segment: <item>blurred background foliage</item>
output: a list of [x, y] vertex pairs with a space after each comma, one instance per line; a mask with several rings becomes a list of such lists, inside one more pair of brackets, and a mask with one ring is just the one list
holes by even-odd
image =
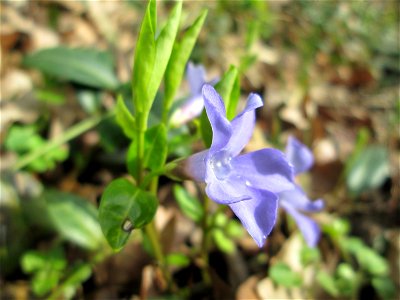
[[[250, 92], [258, 92], [266, 102], [263, 110], [258, 112], [258, 125], [248, 151], [271, 145], [283, 148], [287, 135], [294, 134], [313, 149], [316, 161], [312, 171], [299, 178], [312, 198], [324, 198], [327, 208], [315, 217], [324, 234], [317, 249], [305, 247], [291, 219], [282, 215], [265, 248], [259, 250], [227, 209], [213, 207], [209, 259], [213, 285], [208, 286], [202, 283], [198, 258], [201, 233], [198, 225], [203, 213], [196, 187], [189, 181], [180, 186], [162, 177], [159, 198], [161, 203], [156, 218], [171, 271], [183, 294], [190, 298], [219, 299], [223, 297], [242, 299], [254, 298], [377, 299], [394, 299], [399, 297], [399, 216], [400, 182], [399, 9], [397, 1], [220, 1], [185, 1], [181, 28], [185, 28], [194, 21], [193, 13], [208, 7], [209, 13], [191, 58], [192, 62], [204, 64], [210, 80], [222, 76], [232, 64], [239, 68], [241, 93], [244, 97]], [[130, 299], [159, 297], [162, 290], [157, 267], [153, 265], [145, 237], [134, 231], [127, 247], [119, 253], [113, 253], [103, 238], [97, 219], [98, 200], [106, 184], [124, 173], [125, 156], [129, 143], [111, 114], [119, 92], [128, 100], [135, 42], [146, 4], [142, 1], [1, 1], [1, 117], [0, 292], [3, 299], [61, 298], [92, 299]], [[195, 122], [170, 131], [169, 140], [170, 158], [184, 156], [202, 148], [197, 142], [197, 126]], [[161, 0], [158, 4], [159, 24], [163, 23], [174, 3]], [[150, 122], [155, 122], [160, 117], [162, 89], [156, 100]], [[188, 95], [188, 86], [184, 84], [178, 94], [178, 100]]]

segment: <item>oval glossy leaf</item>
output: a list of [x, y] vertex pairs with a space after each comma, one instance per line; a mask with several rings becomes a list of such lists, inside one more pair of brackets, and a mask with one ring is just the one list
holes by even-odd
[[119, 84], [118, 80], [114, 71], [114, 63], [110, 54], [106, 52], [94, 49], [74, 48], [61, 47], [58, 47], [45, 49], [26, 56], [23, 62], [27, 67], [35, 68], [46, 74], [85, 85], [98, 88], [114, 90]]
[[61, 192], [53, 190], [45, 191], [43, 196], [46, 200], [48, 212], [53, 225], [60, 234], [66, 239], [84, 248], [92, 250], [96, 250], [104, 241], [98, 221], [95, 207], [86, 200], [75, 195]]
[[157, 198], [151, 193], [141, 190], [126, 179], [122, 178], [112, 181], [106, 188], [102, 196], [99, 209], [99, 219], [102, 230], [111, 247], [115, 250], [120, 250], [126, 243], [129, 237], [130, 233], [133, 229], [141, 228], [152, 220], [156, 211], [158, 203]]

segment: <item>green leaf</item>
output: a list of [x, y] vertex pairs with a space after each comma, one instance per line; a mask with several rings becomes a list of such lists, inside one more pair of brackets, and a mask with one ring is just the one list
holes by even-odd
[[377, 253], [369, 247], [366, 247], [359, 251], [357, 256], [355, 256], [362, 268], [369, 272], [370, 274], [380, 276], [387, 275], [389, 272], [389, 267], [387, 261]]
[[155, 1], [150, 0], [142, 25], [135, 52], [132, 87], [135, 107], [139, 113], [137, 117], [138, 127], [141, 129], [146, 129], [148, 116], [167, 66], [172, 51], [175, 38], [178, 30], [182, 8], [182, 3], [180, 0], [173, 10], [166, 24], [155, 41], [156, 21], [156, 8]]
[[[156, 52], [155, 34], [156, 26], [156, 3], [154, 0], [150, 0], [142, 23], [135, 49], [132, 79], [132, 88], [134, 105], [138, 113], [142, 113], [146, 112], [147, 108], [151, 107], [151, 103], [152, 99], [150, 99], [147, 88], [151, 78], [155, 62]], [[140, 126], [147, 125], [145, 124], [137, 124]]]
[[61, 192], [54, 190], [44, 191], [43, 197], [46, 201], [49, 215], [53, 225], [62, 237], [84, 248], [91, 250], [97, 250], [103, 241], [102, 233], [97, 218], [97, 213], [95, 207], [86, 200], [75, 195]]
[[134, 139], [135, 135], [136, 135], [135, 128], [136, 123], [134, 118], [125, 104], [125, 103], [121, 95], [118, 95], [118, 98], [116, 108], [116, 118], [117, 122], [123, 130], [124, 134], [131, 139]]
[[346, 161], [345, 166], [345, 173], [346, 177], [347, 177], [350, 170], [353, 166], [355, 161], [360, 154], [365, 148], [367, 146], [370, 139], [370, 134], [368, 129], [364, 127], [362, 128], [361, 128], [357, 134], [357, 137], [355, 145], [351, 155], [350, 156]]
[[391, 278], [385, 277], [376, 277], [372, 279], [372, 285], [382, 299], [395, 299], [396, 293], [396, 287], [394, 283]]
[[46, 255], [40, 252], [36, 251], [28, 251], [30, 252], [26, 252], [22, 258], [21, 262], [21, 266], [24, 272], [27, 273], [32, 273], [44, 267], [46, 263]]
[[34, 293], [39, 296], [43, 296], [55, 287], [58, 283], [67, 264], [63, 250], [61, 247], [57, 247], [45, 252], [34, 251], [30, 251], [25, 254], [22, 258], [21, 265], [24, 272], [34, 274], [32, 278], [31, 286]]
[[350, 192], [358, 196], [361, 192], [372, 189], [377, 188], [383, 184], [383, 183], [390, 175], [389, 157], [387, 149], [381, 146], [376, 145], [374, 146], [369, 146], [362, 151], [358, 157], [356, 157], [347, 175], [346, 182]]
[[205, 110], [204, 109], [200, 117], [200, 129], [203, 142], [206, 148], [210, 148], [210, 147], [212, 143], [212, 136], [213, 138], [212, 128], [210, 122], [208, 118]]
[[114, 90], [119, 84], [118, 80], [114, 71], [114, 63], [110, 54], [106, 52], [94, 49], [70, 48], [59, 46], [61, 47], [50, 48], [38, 51], [25, 57], [23, 63], [28, 67], [35, 68], [47, 74], [63, 79], [68, 80], [85, 85], [97, 88]]
[[334, 240], [338, 240], [347, 235], [350, 230], [350, 225], [348, 221], [343, 219], [335, 219], [330, 223], [324, 224], [322, 227], [322, 231], [327, 234]]
[[99, 209], [99, 219], [102, 230], [111, 247], [115, 250], [120, 250], [126, 243], [132, 229], [142, 228], [153, 219], [157, 208], [158, 202], [156, 197], [151, 193], [141, 190], [126, 179], [122, 178], [112, 181], [106, 188], [102, 196]]
[[179, 86], [181, 83], [184, 74], [185, 68], [204, 22], [207, 15], [207, 11], [203, 11], [197, 18], [193, 24], [189, 27], [180, 40], [175, 42], [171, 56], [166, 69], [165, 76], [165, 89], [164, 110], [168, 111], [171, 107], [173, 99]]
[[279, 262], [270, 267], [269, 271], [269, 275], [270, 277], [276, 284], [281, 285], [287, 288], [291, 288], [300, 286], [302, 283], [302, 277], [297, 273], [291, 270], [289, 266], [285, 263]]
[[303, 247], [301, 250], [300, 255], [301, 263], [305, 266], [310, 265], [308, 264], [314, 263], [319, 261], [321, 256], [318, 248], [308, 247]]
[[355, 237], [348, 237], [350, 238], [345, 238], [341, 240], [340, 245], [342, 249], [354, 255], [358, 255], [359, 252], [363, 250], [366, 246], [363, 241], [359, 238]]
[[35, 95], [39, 101], [47, 102], [47, 103], [56, 105], [60, 105], [65, 103], [66, 99], [66, 95], [62, 94], [61, 92], [57, 92], [47, 89], [37, 89], [35, 93]]
[[373, 275], [380, 276], [387, 275], [389, 271], [389, 266], [387, 260], [381, 256], [374, 250], [369, 247], [359, 238], [353, 237], [341, 240], [341, 245], [344, 250], [349, 252], [354, 255], [358, 262], [361, 267], [368, 272]]
[[317, 274], [316, 278], [318, 282], [324, 290], [334, 297], [338, 297], [340, 295], [340, 291], [338, 289], [336, 285], [335, 279], [329, 274], [323, 271], [319, 271]]
[[[165, 125], [162, 123], [147, 130], [145, 134], [144, 149], [144, 156], [142, 162], [143, 166], [153, 171], [159, 170], [164, 164], [166, 160], [167, 156], [168, 149], [167, 140], [167, 131]], [[137, 140], [133, 140], [128, 150], [127, 159], [127, 167], [130, 173], [136, 178], [137, 166]]]
[[36, 129], [32, 126], [12, 126], [9, 131], [6, 138], [5, 143], [5, 147], [9, 150], [17, 152], [21, 154], [28, 151], [32, 149], [32, 137], [36, 135]]
[[212, 236], [215, 243], [219, 250], [223, 251], [222, 252], [230, 254], [234, 252], [236, 248], [236, 246], [232, 239], [226, 235], [222, 229], [218, 228], [214, 228], [212, 231]]
[[173, 192], [178, 204], [184, 215], [193, 220], [196, 222], [200, 222], [203, 217], [204, 212], [201, 204], [197, 198], [191, 195], [180, 185], [174, 185]]
[[356, 279], [357, 275], [353, 268], [350, 264], [346, 263], [340, 263], [338, 266], [336, 271], [338, 276], [339, 277], [348, 281], [354, 282]]
[[227, 225], [226, 226], [226, 232], [229, 237], [234, 238], [238, 238], [243, 237], [245, 232], [242, 225], [237, 221], [235, 220], [229, 220]]
[[[74, 265], [72, 269], [69, 273], [66, 279], [54, 291], [48, 299], [49, 300], [64, 298], [68, 299], [72, 299], [75, 294], [78, 287], [91, 276], [92, 272], [91, 267], [89, 263], [79, 263]], [[64, 297], [60, 296], [63, 295]]]
[[166, 256], [166, 261], [167, 265], [170, 265], [178, 267], [185, 267], [189, 265], [190, 263], [190, 259], [185, 255], [181, 253], [172, 253]]
[[340, 263], [337, 268], [336, 271], [336, 285], [340, 291], [341, 295], [346, 296], [350, 296], [354, 294], [354, 292], [358, 289], [359, 281], [359, 280], [356, 273], [351, 265], [347, 263]]
[[169, 61], [172, 52], [175, 39], [178, 31], [182, 9], [182, 3], [180, 0], [175, 6], [166, 24], [162, 30], [156, 41], [156, 51], [155, 64], [153, 70], [152, 76], [150, 80], [148, 88], [149, 90], [149, 98], [153, 101], [160, 85]]
[[85, 112], [91, 115], [101, 113], [103, 91], [96, 90], [90, 89], [86, 88], [88, 89], [79, 89], [76, 94], [77, 99], [79, 103]]
[[230, 66], [229, 70], [225, 73], [221, 80], [216, 84], [215, 88], [220, 95], [224, 101], [227, 113], [227, 117], [230, 121], [235, 117], [237, 105], [239, 100], [240, 93], [239, 80], [238, 71], [236, 67]]
[[225, 227], [228, 223], [229, 220], [225, 213], [221, 211], [220, 211], [215, 214], [214, 213], [214, 218], [213, 222], [216, 227], [225, 228]]
[[[5, 145], [8, 150], [14, 151], [21, 155], [27, 154], [31, 152], [34, 152], [46, 145], [46, 141], [39, 135], [38, 135], [34, 126], [22, 126], [16, 125], [12, 126], [6, 138]], [[42, 172], [54, 168], [56, 164], [56, 162], [65, 160], [68, 156], [68, 150], [63, 147], [59, 147], [53, 149], [46, 154], [48, 155], [40, 157], [33, 161], [29, 164], [29, 168], [35, 170], [33, 171]]]

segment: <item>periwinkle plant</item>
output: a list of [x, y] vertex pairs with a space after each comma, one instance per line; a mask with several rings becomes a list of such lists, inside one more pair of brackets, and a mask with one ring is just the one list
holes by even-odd
[[229, 205], [260, 248], [264, 243], [266, 238], [271, 231], [276, 219], [278, 203], [278, 193], [288, 190], [293, 189], [293, 169], [289, 164], [281, 151], [274, 149], [264, 149], [242, 155], [238, 155], [251, 138], [255, 124], [255, 110], [263, 105], [261, 98], [254, 93], [249, 96], [245, 109], [230, 122], [226, 117], [226, 111], [223, 101], [216, 91], [209, 85], [203, 85], [203, 95], [205, 108], [213, 130], [213, 137], [210, 149], [196, 154], [188, 158], [187, 165], [188, 173], [192, 175], [195, 180], [206, 182], [206, 194], [217, 203]]
[[[128, 241], [131, 230], [142, 229], [170, 287], [173, 286], [164, 251], [160, 244], [158, 233], [153, 222], [158, 203], [157, 193], [159, 176], [174, 174], [174, 167], [184, 165], [183, 169], [185, 176], [206, 184], [205, 190], [207, 197], [220, 204], [224, 204], [230, 207], [259, 247], [263, 246], [267, 237], [275, 225], [279, 204], [293, 215], [310, 246], [315, 245], [319, 234], [316, 223], [301, 215], [298, 211], [314, 211], [321, 208], [321, 201], [311, 202], [295, 182], [294, 176], [308, 168], [310, 163], [310, 155], [305, 148], [294, 140], [290, 140], [286, 155], [278, 149], [263, 149], [248, 153], [240, 154], [250, 139], [255, 125], [255, 110], [263, 105], [262, 99], [256, 94], [250, 94], [244, 110], [235, 116], [236, 106], [239, 99], [239, 78], [237, 68], [231, 67], [214, 88], [205, 82], [203, 69], [189, 66], [189, 79], [192, 90], [192, 97], [179, 112], [178, 121], [176, 115], [169, 121], [170, 112], [175, 94], [181, 83], [188, 60], [206, 16], [206, 12], [201, 13], [191, 26], [177, 39], [182, 6], [180, 0], [176, 5], [165, 25], [156, 38], [156, 1], [150, 0], [144, 17], [136, 46], [132, 83], [132, 101], [134, 113], [128, 109], [125, 100], [119, 97], [116, 109], [117, 121], [128, 138], [132, 140], [127, 157], [127, 168], [132, 178], [116, 178], [107, 187], [102, 196], [99, 211], [99, 219], [102, 230], [108, 242], [114, 250], [120, 250]], [[181, 126], [200, 114], [204, 106], [206, 114], [201, 117], [201, 129], [204, 142], [208, 144], [207, 137], [212, 137], [211, 146], [206, 150], [167, 164], [169, 154], [168, 143], [169, 129], [178, 122]], [[156, 95], [164, 77], [164, 88], [161, 121], [150, 128], [148, 122]], [[207, 219], [203, 223], [207, 226]]]

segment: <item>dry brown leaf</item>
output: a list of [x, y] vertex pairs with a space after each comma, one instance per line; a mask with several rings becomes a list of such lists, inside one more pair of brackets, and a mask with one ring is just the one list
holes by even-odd
[[300, 289], [296, 288], [288, 289], [281, 286], [274, 286], [272, 280], [267, 277], [258, 282], [257, 287], [257, 293], [261, 299], [305, 299], [305, 295], [303, 295]]
[[4, 76], [2, 76], [0, 86], [0, 91], [1, 95], [0, 98], [0, 102], [6, 100], [10, 100], [16, 98], [21, 97], [31, 91], [33, 87], [32, 81], [28, 73], [22, 70], [18, 69], [11, 69], [6, 72]]
[[257, 300], [260, 299], [256, 291], [257, 287], [257, 285], [260, 279], [259, 277], [254, 275], [250, 277], [239, 286], [236, 292], [236, 297], [234, 297], [238, 300], [251, 299]]

